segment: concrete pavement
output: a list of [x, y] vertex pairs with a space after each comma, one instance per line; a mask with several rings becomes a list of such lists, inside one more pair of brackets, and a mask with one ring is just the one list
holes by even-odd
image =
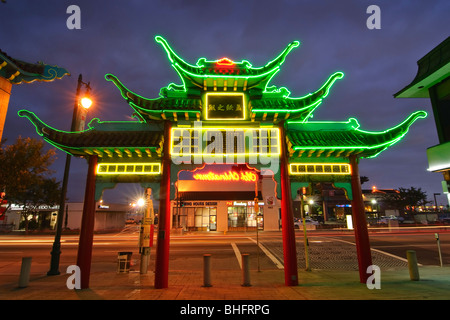
[[93, 264], [90, 281], [90, 288], [82, 290], [69, 290], [66, 283], [70, 275], [65, 273], [66, 268], [62, 266], [60, 275], [47, 277], [48, 265], [33, 265], [28, 286], [24, 288], [18, 288], [19, 272], [0, 274], [0, 300], [374, 300], [427, 300], [450, 299], [450, 267], [424, 266], [419, 267], [420, 281], [411, 281], [407, 268], [393, 268], [380, 271], [380, 289], [369, 289], [366, 284], [359, 283], [359, 271], [313, 269], [309, 271], [299, 270], [299, 285], [294, 287], [284, 286], [284, 270], [250, 270], [251, 287], [242, 286], [243, 277], [241, 270], [213, 270], [211, 278], [212, 287], [203, 287], [203, 271], [177, 270], [169, 270], [169, 287], [165, 289], [154, 289], [154, 273], [150, 271], [141, 276], [138, 265], [128, 273], [118, 273], [102, 265]]
[[[369, 289], [367, 285], [359, 282], [359, 275], [354, 244], [340, 240], [329, 242], [325, 238], [315, 237], [310, 243], [311, 252], [310, 256], [312, 271], [305, 271], [304, 251], [301, 239], [297, 240], [298, 265], [299, 269], [299, 286], [284, 286], [284, 270], [276, 268], [257, 270], [254, 255], [250, 267], [250, 286], [242, 286], [243, 276], [241, 269], [225, 270], [212, 258], [211, 287], [204, 287], [203, 271], [186, 264], [182, 265], [183, 269], [169, 269], [169, 287], [165, 289], [155, 289], [153, 268], [149, 265], [149, 272], [143, 275], [139, 273], [139, 258], [134, 255], [133, 263], [128, 273], [117, 273], [117, 261], [98, 261], [92, 263], [89, 289], [79, 290], [68, 289], [67, 281], [72, 274], [66, 274], [67, 265], [60, 265], [61, 275], [47, 276], [48, 262], [44, 263], [32, 262], [30, 277], [28, 287], [18, 288], [21, 261], [2, 265], [0, 276], [0, 301], [27, 300], [130, 300], [175, 301], [182, 303], [193, 301], [204, 303], [208, 300], [221, 301], [232, 301], [239, 303], [266, 301], [275, 302], [301, 300], [450, 300], [450, 267], [428, 266], [419, 266], [420, 281], [410, 280], [407, 262], [403, 259], [372, 249], [373, 263], [380, 267], [380, 288]], [[282, 241], [263, 242], [269, 250], [282, 261]], [[175, 308], [173, 312], [181, 311]]]

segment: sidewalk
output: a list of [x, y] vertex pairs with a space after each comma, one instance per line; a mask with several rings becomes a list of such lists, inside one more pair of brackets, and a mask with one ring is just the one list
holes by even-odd
[[[366, 284], [360, 283], [354, 244], [341, 240], [315, 237], [310, 242], [310, 257], [312, 271], [305, 271], [303, 241], [297, 240], [299, 286], [292, 287], [284, 286], [284, 269], [263, 269], [259, 273], [255, 263], [251, 264], [250, 277], [251, 286], [247, 287], [242, 286], [242, 273], [240, 269], [226, 270], [220, 265], [213, 264], [211, 275], [211, 287], [203, 287], [203, 270], [190, 270], [189, 264], [182, 264], [183, 270], [169, 268], [169, 286], [165, 289], [155, 289], [153, 268], [149, 267], [149, 272], [143, 275], [139, 273], [139, 262], [135, 259], [129, 273], [117, 273], [117, 261], [101, 261], [92, 263], [89, 289], [79, 290], [68, 290], [66, 283], [71, 274], [66, 274], [68, 265], [60, 264], [61, 275], [47, 277], [48, 262], [32, 262], [29, 285], [25, 288], [18, 288], [20, 261], [3, 264], [0, 276], [0, 300], [153, 300], [204, 301], [209, 300], [244, 301], [270, 300], [274, 301], [305, 300], [450, 300], [450, 267], [428, 266], [419, 266], [420, 281], [410, 281], [407, 262], [391, 255], [372, 249], [373, 263], [381, 268], [380, 277], [381, 289], [369, 289]], [[270, 242], [261, 242], [282, 262], [282, 240], [271, 240]]]
[[199, 271], [171, 270], [169, 274], [169, 287], [165, 289], [154, 289], [154, 272], [143, 275], [136, 271], [120, 273], [103, 270], [101, 266], [93, 266], [90, 279], [90, 288], [82, 290], [69, 290], [65, 284], [70, 275], [65, 273], [65, 268], [61, 270], [61, 275], [47, 277], [45, 269], [31, 273], [28, 288], [18, 288], [18, 274], [0, 275], [0, 300], [375, 300], [431, 300], [450, 299], [450, 267], [419, 266], [420, 281], [410, 281], [408, 268], [397, 268], [381, 271], [381, 289], [368, 289], [366, 284], [360, 284], [358, 271], [332, 270], [315, 270], [309, 271], [299, 270], [299, 285], [294, 287], [284, 286], [284, 270], [250, 270], [251, 287], [242, 286], [242, 273], [238, 270], [220, 270], [213, 272], [211, 280], [212, 287], [203, 287], [203, 273]]

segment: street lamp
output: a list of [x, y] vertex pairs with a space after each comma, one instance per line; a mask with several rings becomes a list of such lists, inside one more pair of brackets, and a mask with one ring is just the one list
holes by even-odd
[[[51, 255], [50, 269], [46, 275], [60, 275], [59, 265], [61, 250], [61, 245], [60, 241], [62, 229], [62, 223], [64, 212], [65, 202], [67, 190], [69, 169], [70, 169], [71, 155], [67, 153], [61, 193], [60, 203], [57, 218], [57, 224], [54, 243], [52, 248]], [[82, 81], [82, 75], [80, 74], [78, 78], [74, 107], [71, 126], [71, 132], [84, 130], [85, 120], [88, 108], [92, 105], [92, 101], [89, 96], [90, 90], [90, 82], [86, 83]], [[83, 84], [86, 88], [86, 92], [82, 99], [80, 99], [80, 91]]]
[[143, 207], [145, 204], [145, 200], [143, 198], [139, 198], [137, 202], [137, 204], [139, 207]]
[[435, 209], [435, 211], [438, 211], [437, 207], [437, 203], [436, 196], [441, 194], [439, 193], [435, 193], [432, 195], [434, 195]]

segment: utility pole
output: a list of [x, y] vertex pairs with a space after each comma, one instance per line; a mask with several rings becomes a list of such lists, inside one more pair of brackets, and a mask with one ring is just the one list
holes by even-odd
[[153, 203], [151, 199], [151, 188], [146, 188], [146, 206], [144, 215], [143, 220], [141, 225], [139, 241], [139, 251], [141, 255], [140, 268], [140, 273], [145, 275], [148, 271], [148, 267], [150, 259], [150, 250], [153, 245], [154, 219]]

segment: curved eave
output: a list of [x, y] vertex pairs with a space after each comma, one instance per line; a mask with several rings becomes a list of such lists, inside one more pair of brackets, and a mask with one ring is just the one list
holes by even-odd
[[44, 81], [49, 82], [54, 80], [63, 78], [66, 75], [71, 75], [66, 69], [56, 66], [52, 66], [43, 64], [32, 64], [24, 62], [21, 62], [22, 65], [29, 66], [29, 68], [39, 72], [30, 72], [25, 70], [16, 64], [14, 60], [5, 55], [0, 53], [0, 76], [4, 77], [13, 84], [30, 83], [37, 81]]
[[139, 158], [144, 157], [160, 157], [163, 143], [163, 131], [153, 131], [131, 130], [125, 131], [117, 130], [109, 131], [97, 130], [92, 127], [86, 130], [78, 132], [72, 132], [57, 130], [47, 125], [43, 122], [32, 112], [25, 110], [20, 110], [19, 116], [28, 118], [34, 125], [38, 134], [47, 142], [67, 153], [76, 156], [87, 156], [95, 154], [101, 157]]
[[201, 89], [207, 91], [207, 90], [240, 91], [245, 91], [257, 87], [264, 89], [273, 77], [279, 70], [278, 68], [259, 75], [230, 75], [218, 73], [217, 74], [199, 75], [187, 72], [184, 70], [180, 70], [175, 66], [174, 66], [177, 70], [185, 85], [188, 88], [192, 87]]
[[417, 119], [427, 117], [426, 111], [417, 111], [410, 115], [407, 119], [397, 126], [382, 132], [371, 132], [362, 130], [355, 128], [344, 130], [319, 130], [313, 131], [301, 129], [302, 124], [298, 124], [297, 129], [291, 124], [287, 134], [288, 149], [291, 158], [300, 158], [305, 157], [312, 158], [327, 157], [345, 158], [351, 155], [356, 155], [362, 158], [371, 158], [375, 157], [388, 148], [401, 140], [408, 132], [410, 127]]
[[[217, 87], [238, 87], [244, 90], [260, 85], [264, 87], [278, 71], [280, 67], [284, 62], [286, 57], [292, 49], [299, 46], [300, 42], [296, 41], [291, 43], [273, 60], [268, 63], [263, 67], [259, 68], [254, 68], [250, 66], [248, 62], [236, 63], [235, 68], [223, 68], [219, 67], [215, 68], [211, 68], [211, 61], [206, 61], [209, 66], [195, 66], [188, 63], [176, 54], [165, 39], [156, 35], [155, 40], [162, 45], [173, 67], [182, 79], [187, 87], [191, 83], [198, 88]], [[227, 82], [225, 86], [217, 86], [217, 82]]]
[[288, 97], [289, 93], [285, 88], [270, 92], [264, 92], [261, 99], [250, 99], [249, 103], [252, 120], [272, 120], [275, 122], [286, 119], [296, 119], [305, 122], [312, 116], [314, 111], [328, 95], [332, 86], [338, 79], [342, 79], [345, 75], [341, 72], [336, 72], [328, 78], [328, 79], [318, 90], [303, 97], [297, 98], [292, 98]]
[[270, 99], [263, 101], [250, 101], [249, 105], [250, 107], [250, 116], [252, 121], [272, 121], [275, 123], [288, 119], [296, 119], [304, 122], [310, 117], [316, 108], [320, 105], [322, 101], [317, 101], [308, 105], [306, 105], [301, 101], [289, 99]]
[[429, 98], [429, 88], [442, 81], [450, 75], [450, 55], [448, 54], [450, 51], [450, 37], [448, 37], [417, 62], [418, 68], [416, 76], [410, 84], [398, 92], [394, 94], [394, 98]]
[[165, 120], [167, 119], [177, 121], [178, 119], [189, 120], [199, 120], [200, 118], [202, 108], [201, 99], [193, 99], [180, 96], [179, 98], [163, 98], [151, 99], [145, 98], [127, 89], [118, 79], [118, 78], [111, 74], [107, 74], [104, 78], [108, 81], [112, 81], [117, 86], [120, 91], [122, 96], [129, 104], [140, 116], [142, 118], [146, 120]]

